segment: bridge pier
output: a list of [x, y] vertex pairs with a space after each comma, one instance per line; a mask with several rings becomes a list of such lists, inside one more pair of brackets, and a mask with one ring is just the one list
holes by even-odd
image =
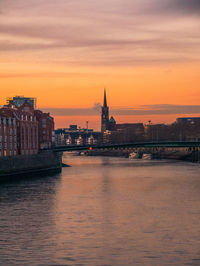
[[193, 147], [192, 156], [192, 161], [195, 162], [200, 162], [200, 155], [199, 148], [197, 147]]

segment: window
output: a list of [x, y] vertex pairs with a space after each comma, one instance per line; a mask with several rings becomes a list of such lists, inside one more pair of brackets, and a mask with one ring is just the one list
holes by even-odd
[[30, 110], [31, 109], [27, 106], [25, 106], [24, 109], [24, 111], [29, 112]]
[[42, 128], [46, 128], [46, 119], [42, 119]]
[[28, 127], [26, 127], [26, 146], [28, 149], [28, 142], [29, 138], [28, 133]]

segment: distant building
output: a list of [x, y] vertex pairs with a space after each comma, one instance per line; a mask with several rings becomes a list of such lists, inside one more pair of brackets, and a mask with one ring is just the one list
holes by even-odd
[[104, 100], [102, 108], [101, 117], [101, 127], [102, 139], [103, 143], [112, 143], [129, 142], [133, 142], [140, 141], [144, 140], [144, 127], [142, 123], [131, 123], [117, 124], [113, 116], [112, 115], [109, 119], [109, 108], [107, 104], [106, 93], [105, 89], [104, 92]]
[[100, 142], [101, 134], [100, 132], [96, 132], [91, 129], [85, 128], [81, 128], [76, 125], [70, 125], [69, 128], [67, 128], [59, 129], [55, 130], [55, 141], [57, 146], [64, 145], [77, 145], [96, 144]]
[[122, 124], [116, 124], [116, 131], [121, 132], [122, 134], [122, 142], [136, 142], [143, 141], [144, 139], [144, 127], [143, 123], [124, 123]]
[[70, 125], [69, 127], [69, 131], [77, 131], [77, 125]]
[[188, 140], [192, 141], [196, 140], [200, 140], [200, 117], [185, 117], [181, 118], [177, 118], [176, 121], [176, 126], [179, 132], [180, 138], [183, 140]]
[[200, 117], [185, 117], [181, 118], [178, 118], [176, 119], [177, 123], [181, 124], [180, 123], [184, 124], [182, 123], [187, 124], [200, 124]]
[[33, 98], [21, 96], [17, 96], [13, 97], [7, 98], [7, 105], [12, 104], [16, 106], [16, 107], [20, 107], [26, 102], [30, 104], [35, 110], [36, 106], [36, 98]]
[[107, 106], [106, 91], [104, 88], [104, 102], [102, 107], [101, 118], [101, 130], [102, 134], [107, 130], [109, 130], [109, 107]]
[[200, 118], [196, 117], [194, 118], [177, 118], [175, 123], [169, 124], [151, 124], [145, 125], [145, 140], [148, 141], [195, 141], [200, 140]]
[[113, 116], [111, 116], [111, 118], [109, 120], [109, 125], [108, 129], [111, 131], [115, 131], [116, 129], [116, 122]]
[[176, 133], [174, 137], [173, 134], [172, 125], [160, 124], [148, 124], [146, 125], [145, 126], [145, 140], [148, 141], [152, 142], [153, 141], [157, 142], [158, 141], [164, 141], [169, 139], [173, 140], [178, 137], [176, 135]]

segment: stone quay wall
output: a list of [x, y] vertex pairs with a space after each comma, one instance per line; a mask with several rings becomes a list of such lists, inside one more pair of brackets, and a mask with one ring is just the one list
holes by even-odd
[[14, 156], [0, 157], [0, 178], [4, 176], [15, 175], [26, 173], [42, 172], [50, 170], [61, 170], [62, 166], [62, 153], [57, 153], [50, 151], [42, 151], [37, 154], [29, 155], [20, 155]]

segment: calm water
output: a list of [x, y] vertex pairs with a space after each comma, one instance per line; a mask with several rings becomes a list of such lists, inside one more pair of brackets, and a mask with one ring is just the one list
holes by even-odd
[[64, 168], [62, 174], [50, 177], [33, 179], [16, 183], [0, 184], [0, 265], [93, 265], [153, 265], [200, 265], [200, 165], [180, 162], [154, 161], [137, 161], [120, 158], [84, 157], [74, 157], [65, 155], [64, 161], [72, 165], [72, 168]]

